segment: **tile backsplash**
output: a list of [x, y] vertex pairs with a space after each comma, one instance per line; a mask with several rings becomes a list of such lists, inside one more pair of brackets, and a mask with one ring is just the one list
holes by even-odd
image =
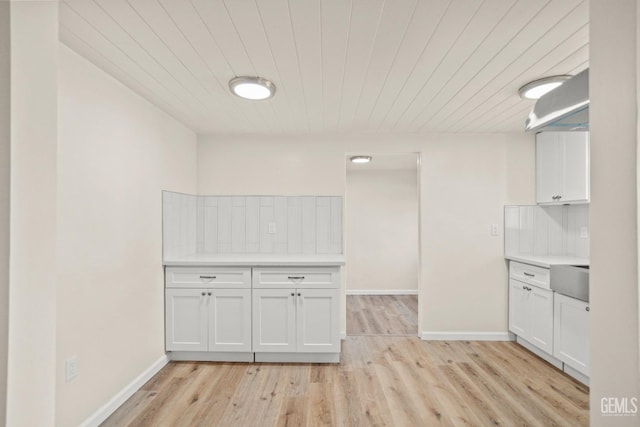
[[173, 192], [163, 191], [162, 195], [163, 213], [162, 219], [163, 225], [163, 259], [177, 258], [190, 254], [195, 253], [196, 243], [196, 216], [197, 196]]
[[195, 254], [241, 254], [245, 253], [280, 254], [342, 254], [342, 197], [338, 196], [191, 196], [163, 191], [163, 243], [165, 259]]
[[589, 257], [589, 238], [588, 234], [589, 218], [589, 204], [581, 205], [541, 206], [505, 206], [505, 255], [547, 255]]

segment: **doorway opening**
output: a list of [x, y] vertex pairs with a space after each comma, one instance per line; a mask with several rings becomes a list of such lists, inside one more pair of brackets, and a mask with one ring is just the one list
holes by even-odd
[[376, 154], [360, 153], [372, 157], [369, 163], [353, 163], [349, 160], [355, 153], [347, 156], [345, 204], [346, 278], [347, 335], [379, 335], [418, 336], [419, 287], [419, 158], [417, 153]]

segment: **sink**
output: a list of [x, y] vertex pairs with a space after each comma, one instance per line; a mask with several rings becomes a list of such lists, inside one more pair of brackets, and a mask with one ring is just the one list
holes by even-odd
[[550, 269], [550, 288], [560, 294], [578, 299], [589, 303], [589, 266], [559, 265], [552, 265]]

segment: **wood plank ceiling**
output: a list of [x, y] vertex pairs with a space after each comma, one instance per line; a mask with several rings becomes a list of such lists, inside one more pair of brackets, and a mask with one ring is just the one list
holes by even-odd
[[[60, 5], [60, 38], [62, 42], [200, 134], [258, 133], [263, 134], [342, 133], [382, 132], [387, 133], [488, 132], [522, 131], [524, 119], [534, 103], [518, 98], [517, 89], [528, 81], [548, 75], [576, 73], [588, 67], [588, 0], [63, 0]], [[229, 93], [228, 80], [239, 75], [258, 75], [276, 83], [277, 95], [268, 101], [248, 102]]]

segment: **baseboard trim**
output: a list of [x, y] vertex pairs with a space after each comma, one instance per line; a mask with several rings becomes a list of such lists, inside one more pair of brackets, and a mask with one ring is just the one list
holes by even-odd
[[410, 289], [390, 290], [368, 290], [350, 289], [346, 289], [346, 295], [417, 295], [419, 291]]
[[512, 341], [512, 335], [508, 332], [440, 332], [422, 331], [419, 337], [423, 340], [444, 341], [444, 340], [449, 341]]
[[101, 407], [93, 414], [80, 424], [80, 427], [97, 427], [103, 422], [112, 414], [126, 401], [169, 362], [169, 357], [165, 354], [152, 364]]

